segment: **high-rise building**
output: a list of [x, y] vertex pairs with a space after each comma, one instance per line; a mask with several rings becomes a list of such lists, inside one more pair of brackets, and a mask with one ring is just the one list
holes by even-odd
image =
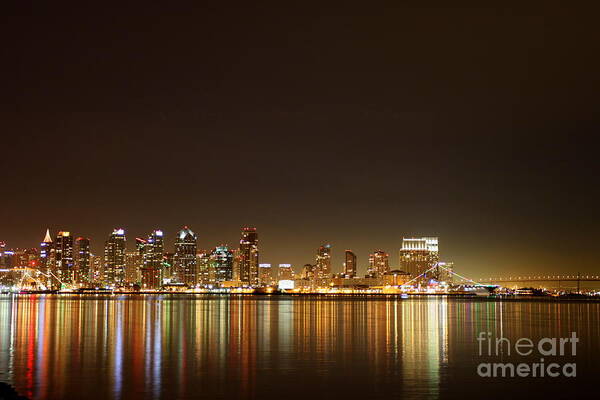
[[322, 279], [326, 278], [330, 278], [331, 270], [331, 244], [326, 244], [319, 247], [316, 257], [315, 278]]
[[159, 289], [162, 284], [162, 267], [164, 254], [163, 237], [163, 232], [160, 230], [154, 230], [149, 236], [144, 246], [143, 257], [143, 266], [141, 270], [141, 285], [143, 289]]
[[171, 252], [163, 252], [163, 260], [161, 265], [162, 281], [163, 283], [170, 282], [168, 283], [175, 282], [176, 276], [174, 269], [174, 261], [175, 253]]
[[417, 280], [423, 283], [430, 279], [440, 279], [433, 270], [426, 274], [424, 273], [439, 262], [438, 237], [423, 237], [421, 238], [403, 238], [402, 246], [400, 250], [400, 269], [407, 272], [414, 278], [420, 276], [422, 276]]
[[90, 263], [92, 271], [92, 283], [99, 283], [103, 282], [104, 278], [104, 254], [98, 255], [91, 254], [90, 259]]
[[272, 285], [273, 283], [271, 264], [263, 263], [259, 265], [259, 286], [263, 287]]
[[128, 284], [132, 284], [139, 283], [141, 279], [140, 274], [140, 269], [142, 265], [142, 256], [138, 250], [134, 251], [130, 251], [126, 252], [125, 257], [125, 279]]
[[7, 266], [7, 258], [5, 253], [6, 251], [6, 244], [4, 241], [0, 241], [0, 268], [6, 268]]
[[301, 272], [301, 279], [310, 280], [314, 279], [315, 277], [315, 272], [316, 266], [311, 264], [305, 264], [302, 269]]
[[125, 231], [121, 227], [120, 229], [114, 229], [105, 243], [104, 257], [103, 280], [105, 284], [117, 287], [123, 286], [125, 282], [125, 262], [126, 242]]
[[78, 237], [76, 240], [76, 258], [75, 262], [76, 266], [76, 280], [79, 284], [84, 286], [89, 285], [92, 281], [92, 272], [90, 256], [91, 256], [90, 245], [90, 238]]
[[197, 235], [186, 226], [184, 226], [182, 230], [178, 232], [175, 242], [174, 265], [175, 277], [178, 282], [183, 283], [189, 286], [195, 286], [198, 281], [198, 276], [196, 255], [197, 249]]
[[291, 264], [279, 264], [278, 273], [278, 280], [293, 280], [294, 278], [294, 272]]
[[197, 280], [198, 280], [198, 284], [202, 286], [206, 286], [215, 283], [211, 279], [210, 257], [210, 253], [205, 250], [198, 250], [196, 255], [198, 275]]
[[55, 250], [55, 269], [54, 273], [63, 284], [69, 285], [74, 283], [74, 263], [73, 238], [69, 232], [65, 231], [60, 231], [57, 235], [54, 248]]
[[234, 281], [238, 281], [238, 283], [241, 279], [240, 266], [240, 252], [239, 248], [237, 249], [232, 249], [233, 255], [233, 265], [232, 280]]
[[377, 250], [372, 254], [370, 254], [369, 259], [368, 276], [376, 278], [380, 278], [384, 275], [390, 271], [389, 264], [389, 254], [381, 250]]
[[254, 286], [258, 285], [258, 271], [259, 261], [258, 240], [256, 228], [244, 227], [241, 233], [239, 261], [240, 281], [247, 284]]
[[49, 261], [53, 247], [53, 241], [48, 228], [45, 236], [43, 242], [40, 243], [40, 262], [39, 269], [44, 273], [48, 274]]
[[233, 273], [233, 253], [226, 245], [222, 245], [214, 248], [210, 255], [210, 269], [212, 269], [214, 276], [214, 282], [217, 284], [224, 281], [231, 281]]
[[348, 278], [352, 278], [356, 276], [357, 272], [357, 259], [355, 254], [350, 250], [346, 250], [345, 252], [344, 273], [345, 277]]

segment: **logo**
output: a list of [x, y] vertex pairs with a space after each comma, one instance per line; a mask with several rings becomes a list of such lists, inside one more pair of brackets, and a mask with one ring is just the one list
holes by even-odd
[[[554, 362], [556, 357], [576, 357], [576, 348], [579, 341], [575, 332], [571, 332], [571, 336], [564, 338], [543, 338], [536, 342], [528, 337], [520, 338], [513, 343], [510, 339], [503, 337], [497, 338], [492, 336], [492, 332], [480, 332], [477, 338], [480, 357], [497, 357], [512, 356], [529, 357], [533, 355], [539, 355], [539, 362], [528, 363], [524, 362], [518, 363], [509, 362], [505, 363], [491, 362], [482, 362], [477, 367], [477, 374], [481, 377], [538, 377], [542, 378], [551, 377], [576, 377], [576, 363], [572, 362], [562, 363]], [[544, 357], [553, 357], [552, 362], [547, 362]]]

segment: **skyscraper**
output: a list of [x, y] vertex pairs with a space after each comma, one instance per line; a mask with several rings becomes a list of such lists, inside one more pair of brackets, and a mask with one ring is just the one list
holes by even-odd
[[291, 264], [279, 264], [278, 273], [278, 280], [290, 280], [294, 279], [294, 272], [292, 268]]
[[125, 262], [126, 242], [125, 231], [121, 227], [120, 229], [114, 229], [105, 244], [104, 255], [104, 264], [103, 279], [105, 284], [117, 287], [123, 286], [125, 281]]
[[54, 257], [54, 244], [50, 234], [49, 229], [48, 228], [46, 234], [43, 240], [40, 244], [40, 258], [39, 269], [42, 273], [46, 275], [43, 279], [45, 286], [50, 287], [51, 285], [52, 278], [48, 276], [54, 263], [53, 261]]
[[[402, 270], [410, 273], [413, 278], [425, 273], [428, 269], [432, 267], [439, 261], [438, 242], [438, 237], [424, 237], [420, 238], [403, 238], [402, 246], [400, 250], [400, 265]], [[429, 279], [439, 279], [433, 271], [422, 276], [419, 281], [424, 282]]]
[[76, 239], [76, 258], [75, 262], [76, 266], [76, 280], [78, 284], [85, 285], [89, 285], [92, 281], [92, 277], [91, 262], [90, 258], [91, 254], [90, 249], [90, 239], [81, 237]]
[[381, 250], [376, 250], [372, 255], [371, 253], [369, 257], [369, 261], [368, 276], [376, 278], [380, 278], [384, 275], [390, 271], [389, 264], [389, 254], [388, 254]]
[[196, 258], [197, 246], [197, 235], [186, 226], [184, 226], [182, 230], [178, 232], [175, 242], [174, 267], [176, 280], [189, 286], [196, 286], [198, 279], [197, 262]]
[[356, 266], [357, 260], [356, 255], [350, 250], [346, 250], [345, 253], [344, 274], [346, 278], [352, 278], [356, 276], [357, 270], [357, 264]]
[[271, 264], [261, 263], [263, 264], [259, 264], [259, 286], [263, 287], [272, 285], [273, 283], [272, 273], [271, 268]]
[[159, 289], [162, 284], [162, 273], [163, 253], [164, 249], [163, 242], [163, 232], [160, 230], [154, 230], [149, 236], [144, 246], [143, 257], [143, 266], [141, 270], [141, 281], [143, 289]]
[[258, 285], [258, 270], [259, 262], [258, 241], [256, 228], [244, 227], [241, 233], [239, 261], [240, 281], [249, 285], [254, 286]]
[[326, 244], [319, 247], [316, 257], [315, 278], [322, 279], [326, 278], [330, 278], [331, 270], [331, 244]]
[[73, 238], [69, 232], [65, 231], [60, 231], [57, 235], [54, 248], [55, 250], [55, 269], [54, 273], [62, 283], [68, 285], [74, 283], [74, 268], [73, 245]]
[[214, 248], [210, 255], [210, 268], [213, 270], [215, 283], [232, 280], [233, 266], [233, 252], [229, 250], [226, 245], [222, 245]]
[[128, 251], [125, 256], [125, 260], [126, 265], [125, 270], [125, 281], [129, 284], [140, 283], [140, 269], [142, 262], [142, 257], [139, 251]]
[[196, 255], [198, 275], [198, 284], [202, 286], [206, 286], [215, 283], [211, 279], [210, 257], [210, 253], [205, 250], [199, 250]]

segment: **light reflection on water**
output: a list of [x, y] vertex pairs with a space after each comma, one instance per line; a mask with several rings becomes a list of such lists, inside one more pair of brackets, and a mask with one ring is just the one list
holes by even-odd
[[[593, 388], [592, 377], [600, 372], [594, 361], [600, 354], [600, 303], [516, 302], [430, 298], [402, 300], [393, 297], [381, 298], [218, 296], [38, 296], [0, 296], [0, 380], [13, 384], [22, 394], [34, 399], [61, 398], [85, 399], [126, 398], [253, 398], [262, 397], [311, 398], [433, 398], [485, 393], [486, 397], [520, 396], [530, 390], [540, 393], [562, 390], [563, 381], [522, 380], [517, 386], [514, 379], [486, 380], [477, 376], [476, 365], [483, 360], [478, 355], [477, 332], [491, 332], [497, 337], [520, 338], [564, 337], [575, 330], [581, 339], [576, 382], [580, 391]], [[496, 362], [515, 361], [509, 355], [501, 354]]]

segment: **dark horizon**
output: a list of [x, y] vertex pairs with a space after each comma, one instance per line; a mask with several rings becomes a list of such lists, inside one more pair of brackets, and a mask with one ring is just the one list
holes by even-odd
[[46, 9], [21, 5], [6, 12], [1, 29], [10, 40], [4, 52], [9, 70], [5, 76], [1, 170], [3, 174], [1, 239], [10, 247], [37, 247], [47, 228], [92, 238], [92, 249], [97, 254], [113, 228], [124, 227], [130, 246], [136, 236], [145, 237], [156, 227], [165, 230], [167, 248], [172, 248], [175, 232], [185, 224], [198, 234], [199, 248], [209, 249], [222, 242], [237, 247], [241, 226], [255, 226], [258, 230], [262, 263], [292, 263], [296, 268], [313, 261], [318, 245], [333, 244], [333, 272], [340, 272], [344, 249], [353, 249], [358, 256], [359, 273], [363, 274], [369, 252], [381, 248], [390, 254], [391, 267], [398, 266], [398, 251], [403, 236], [439, 236], [441, 260], [455, 262], [456, 271], [472, 277], [523, 272], [597, 272], [598, 209], [597, 156], [592, 144], [598, 129], [599, 33], [591, 19], [595, 12], [550, 1], [474, 8], [429, 7], [317, 9], [288, 5], [284, 8], [213, 8], [174, 13], [148, 8], [143, 12], [125, 7], [116, 12]]

